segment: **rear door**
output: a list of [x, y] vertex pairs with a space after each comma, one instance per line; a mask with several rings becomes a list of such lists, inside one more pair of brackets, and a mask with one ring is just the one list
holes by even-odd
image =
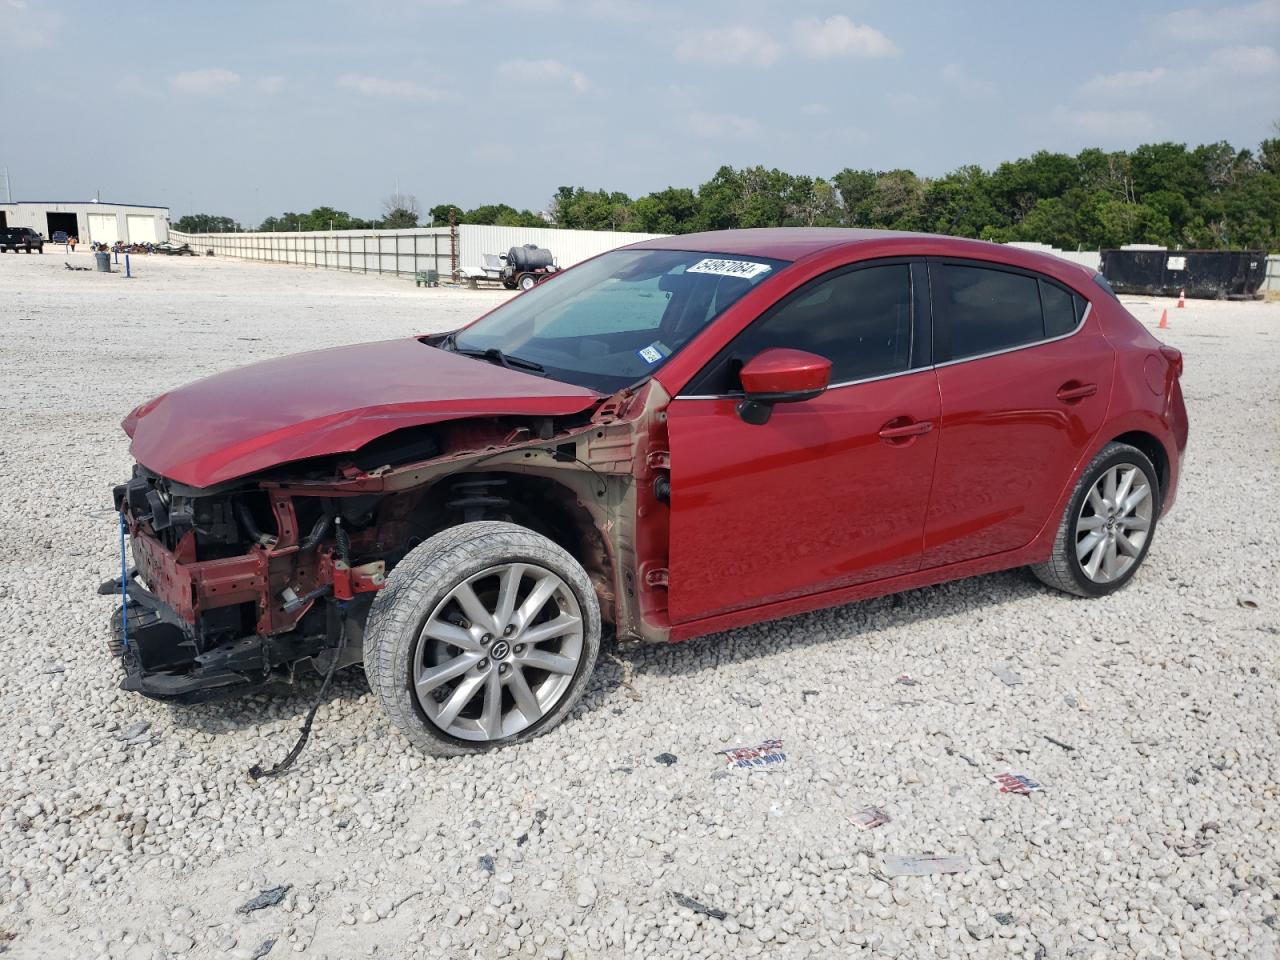
[[[921, 564], [923, 526], [938, 439], [939, 400], [935, 374], [930, 367], [926, 277], [923, 261], [876, 262], [823, 274], [783, 299], [744, 330], [667, 408], [671, 462], [671, 498], [669, 606], [672, 621], [678, 623], [915, 571]], [[832, 360], [831, 386], [816, 399], [776, 405], [766, 425], [746, 424], [736, 410], [743, 393], [736, 374], [747, 360], [770, 347], [792, 347]]]
[[1028, 544], [1047, 521], [1074, 467], [1103, 422], [1113, 379], [1114, 353], [1096, 321], [1088, 316], [1087, 301], [1047, 277], [983, 262], [954, 260], [929, 261], [942, 422], [937, 465], [925, 533], [924, 566], [933, 567], [1017, 549]]

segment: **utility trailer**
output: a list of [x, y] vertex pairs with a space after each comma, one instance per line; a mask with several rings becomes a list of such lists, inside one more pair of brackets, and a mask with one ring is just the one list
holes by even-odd
[[528, 290], [560, 270], [550, 250], [531, 244], [513, 247], [505, 254], [482, 254], [483, 262], [480, 267], [464, 270], [463, 275], [471, 283], [482, 281], [500, 282], [507, 289]]

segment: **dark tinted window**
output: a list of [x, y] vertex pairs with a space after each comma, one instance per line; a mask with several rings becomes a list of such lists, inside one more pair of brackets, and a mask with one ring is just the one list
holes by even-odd
[[1057, 285], [1044, 281], [1039, 281], [1041, 301], [1043, 312], [1045, 335], [1049, 337], [1061, 336], [1069, 333], [1075, 328], [1078, 318], [1072, 295]]
[[952, 359], [975, 356], [1042, 340], [1044, 332], [1037, 281], [1029, 276], [985, 268], [938, 264], [930, 268], [935, 310], [944, 310], [949, 326]]
[[1087, 309], [1088, 303], [1083, 297], [1078, 294], [1072, 294], [1075, 310], [1077, 323], [1082, 320]]
[[[816, 281], [791, 296], [786, 302], [742, 332], [729, 349], [737, 367], [767, 348], [786, 347], [808, 351], [832, 360], [831, 380], [833, 384], [893, 373], [907, 369], [910, 359], [912, 322], [910, 269], [907, 264], [893, 264], [855, 270]], [[735, 368], [729, 383], [721, 385], [722, 389], [740, 389]]]

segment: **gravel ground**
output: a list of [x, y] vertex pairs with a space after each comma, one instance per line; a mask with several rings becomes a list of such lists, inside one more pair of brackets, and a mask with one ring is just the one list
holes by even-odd
[[[93, 589], [119, 567], [108, 491], [130, 468], [119, 418], [147, 395], [218, 369], [303, 348], [446, 328], [500, 300], [504, 293], [420, 290], [401, 280], [219, 261], [136, 258], [136, 279], [63, 270], [64, 254], [0, 257], [2, 389], [0, 597], [11, 627], [0, 635], [0, 952], [19, 957], [331, 957], [1182, 957], [1275, 957], [1280, 909], [1276, 685], [1280, 619], [1280, 304], [1188, 303], [1162, 337], [1184, 351], [1193, 440], [1179, 499], [1135, 582], [1115, 597], [1089, 602], [1051, 593], [1017, 570], [605, 660], [580, 708], [551, 736], [475, 759], [433, 760], [413, 754], [380, 714], [358, 668], [339, 674], [300, 763], [282, 779], [252, 783], [246, 767], [284, 754], [320, 684], [310, 679], [291, 694], [175, 709], [122, 693], [105, 645], [110, 604]], [[786, 761], [729, 776], [719, 750], [780, 738]], [[886, 858], [907, 853], [962, 858], [955, 874], [891, 878]], [[990, 777], [1009, 770], [1032, 777], [1045, 788], [1028, 796], [1001, 793]], [[236, 907], [277, 885], [289, 886], [279, 904], [243, 914]], [[861, 831], [847, 817], [871, 803], [892, 821]], [[1131, 306], [1149, 324], [1171, 301]]]

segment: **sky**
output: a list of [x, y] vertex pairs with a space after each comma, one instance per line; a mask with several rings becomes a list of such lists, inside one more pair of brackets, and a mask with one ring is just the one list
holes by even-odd
[[1041, 150], [1126, 149], [1153, 140], [1255, 147], [1280, 121], [1280, 0], [1182, 6], [1149, 2], [836, 2], [832, 0], [334, 0], [121, 4], [0, 0], [0, 42], [6, 69], [0, 92], [0, 166], [8, 166], [14, 200], [102, 199], [224, 215], [255, 225], [269, 214], [327, 205], [372, 218], [397, 188], [422, 206], [499, 202], [541, 210], [561, 184], [621, 190], [635, 196], [672, 185], [696, 187], [724, 164], [775, 166], [793, 173], [828, 177], [843, 168], [908, 169], [934, 177], [971, 162], [987, 167]]

